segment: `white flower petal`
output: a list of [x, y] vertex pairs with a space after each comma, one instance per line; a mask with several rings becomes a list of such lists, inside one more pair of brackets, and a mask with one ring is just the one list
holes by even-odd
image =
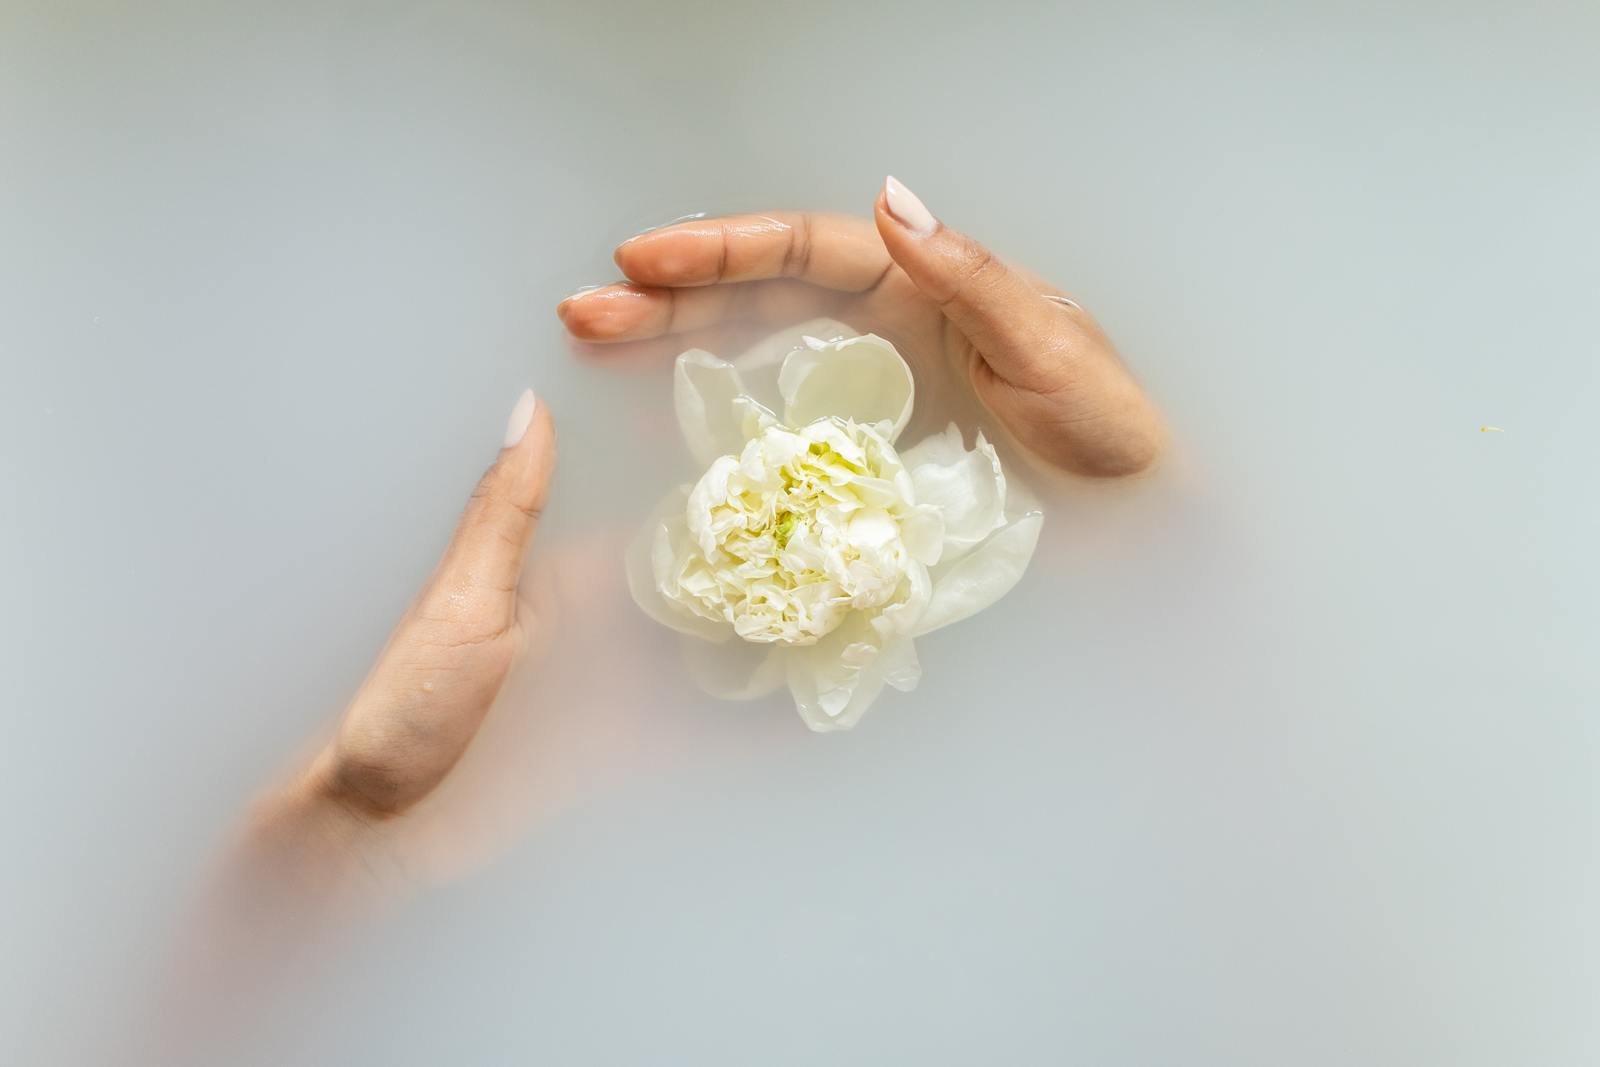
[[713, 509], [727, 498], [729, 480], [739, 469], [739, 459], [733, 455], [723, 455], [715, 458], [706, 472], [696, 483], [686, 498], [685, 511], [687, 532], [707, 556], [715, 554], [718, 529], [714, 522]]
[[801, 717], [808, 727], [816, 732], [832, 732], [852, 729], [881, 693], [886, 683], [882, 669], [870, 668], [861, 673], [855, 682], [848, 701], [835, 717], [824, 718], [801, 708]]
[[785, 360], [779, 374], [779, 388], [785, 403], [784, 420], [790, 426], [802, 426], [824, 417], [852, 420], [861, 424], [890, 423], [886, 437], [892, 442], [910, 418], [914, 396], [914, 381], [909, 367], [891, 344], [876, 335], [868, 335], [825, 343], [808, 337], [806, 347], [793, 350]]
[[886, 684], [903, 692], [914, 690], [921, 678], [921, 669], [913, 641], [907, 638], [886, 646], [878, 664], [883, 672]]
[[643, 610], [667, 626], [721, 645], [690, 644], [685, 651], [689, 669], [703, 689], [727, 699], [750, 699], [786, 681], [802, 719], [814, 730], [850, 729], [887, 685], [909, 691], [922, 676], [912, 637], [963, 618], [997, 600], [1019, 580], [1036, 545], [1041, 517], [1031, 513], [1007, 525], [1008, 489], [994, 450], [980, 433], [970, 451], [956, 426], [901, 455], [892, 444], [910, 417], [915, 386], [909, 369], [888, 341], [871, 335], [827, 341], [810, 335], [782, 361], [750, 368], [770, 395], [775, 384], [783, 399], [783, 421], [756, 400], [735, 366], [699, 350], [683, 354], [676, 367], [675, 400], [686, 440], [706, 471], [696, 483], [671, 495], [631, 548], [628, 567], [630, 589]]
[[1032, 512], [1003, 527], [954, 563], [940, 565], [933, 574], [933, 592], [929, 603], [916, 627], [916, 634], [920, 635], [968, 617], [994, 603], [1014, 586], [1023, 574], [1034, 552], [1042, 523], [1042, 514]]
[[842, 339], [856, 336], [858, 331], [835, 319], [820, 317], [780, 329], [765, 336], [733, 358], [733, 362], [749, 380], [761, 380], [770, 376], [775, 385], [775, 375], [784, 360], [795, 348], [795, 338], [798, 334], [805, 345], [823, 345]]
[[917, 560], [927, 566], [937, 564], [943, 556], [946, 537], [943, 514], [937, 507], [919, 504], [902, 518], [902, 536], [908, 549]]
[[930, 435], [913, 447], [899, 450], [902, 462], [910, 469], [929, 463], [951, 465], [959, 462], [968, 454], [961, 431], [954, 422], [949, 422], [943, 432]]
[[778, 424], [778, 419], [773, 412], [750, 396], [739, 396], [734, 398], [733, 407], [744, 442], [759, 437], [764, 431]]
[[654, 557], [658, 542], [664, 538], [669, 552], [681, 553], [691, 548], [684, 512], [687, 489], [681, 487], [667, 496], [630, 545], [626, 555], [626, 573], [630, 592], [638, 606], [654, 620], [674, 630], [710, 641], [721, 642], [733, 637], [730, 624], [703, 618], [668, 600], [663, 596], [657, 581]]
[[847, 729], [854, 725], [884, 685], [883, 671], [877, 666], [880, 657], [876, 634], [858, 613], [813, 645], [792, 649], [787, 660], [788, 684], [800, 715], [809, 728], [818, 732]]
[[911, 639], [900, 639], [880, 650], [864, 643], [853, 644], [827, 662], [814, 664], [811, 673], [796, 670], [796, 656], [790, 659], [789, 683], [802, 719], [812, 731], [827, 732], [852, 729], [876, 700], [886, 685], [905, 691], [915, 689], [922, 673]]
[[1007, 483], [996, 452], [980, 431], [973, 451], [966, 450], [960, 430], [952, 423], [943, 434], [932, 436], [900, 455], [912, 478], [917, 504], [936, 506], [944, 518], [944, 562], [952, 562], [972, 549], [1005, 523]]
[[750, 700], [768, 695], [784, 684], [786, 677], [786, 650], [780, 646], [751, 644], [743, 641], [733, 641], [717, 644], [700, 641], [684, 641], [683, 646], [684, 657], [690, 676], [704, 692], [724, 700]]
[[738, 452], [746, 439], [744, 431], [746, 408], [737, 401], [747, 394], [740, 375], [732, 365], [701, 349], [691, 349], [681, 354], [676, 361], [674, 379], [674, 402], [681, 432], [692, 455], [702, 465], [710, 464], [716, 457]]
[[882, 640], [886, 642], [899, 635], [914, 633], [930, 602], [932, 593], [932, 582], [928, 568], [921, 565], [913, 565], [907, 569], [905, 594], [901, 599], [887, 606], [871, 619], [871, 624]]

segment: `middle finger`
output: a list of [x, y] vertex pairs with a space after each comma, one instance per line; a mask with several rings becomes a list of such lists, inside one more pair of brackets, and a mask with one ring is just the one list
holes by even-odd
[[617, 248], [614, 260], [629, 279], [645, 285], [679, 287], [791, 277], [823, 288], [856, 293], [876, 286], [893, 264], [872, 222], [861, 218], [805, 212], [779, 212], [767, 215], [746, 215], [697, 220], [673, 225], [635, 237]]

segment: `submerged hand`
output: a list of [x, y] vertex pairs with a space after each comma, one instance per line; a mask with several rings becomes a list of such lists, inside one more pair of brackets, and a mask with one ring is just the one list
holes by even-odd
[[350, 870], [365, 846], [392, 837], [407, 813], [437, 789], [464, 754], [530, 637], [532, 605], [518, 594], [525, 553], [543, 506], [556, 457], [554, 425], [531, 391], [524, 394], [512, 412], [504, 447], [473, 493], [439, 565], [401, 621], [344, 716], [335, 736], [290, 783], [271, 794], [257, 813], [247, 847], [279, 877], [329, 882]]
[[297, 960], [347, 926], [345, 918], [409, 889], [431, 871], [430, 820], [422, 813], [421, 802], [439, 794], [476, 735], [531, 634], [548, 630], [520, 591], [525, 552], [539, 518], [555, 462], [555, 431], [548, 412], [526, 391], [513, 410], [500, 454], [479, 483], [436, 570], [400, 622], [345, 714], [331, 742], [258, 802], [243, 833], [228, 852], [179, 947], [172, 980], [159, 1007], [158, 1041], [173, 1045], [175, 1060], [223, 1039], [259, 1004], [264, 983], [300, 977]]
[[837, 316], [856, 328], [882, 334], [902, 348], [917, 372], [919, 390], [940, 375], [971, 391], [1026, 449], [1061, 469], [1092, 476], [1123, 476], [1152, 466], [1164, 441], [1160, 417], [1093, 318], [1060, 290], [994, 256], [975, 241], [938, 222], [909, 190], [890, 177], [876, 201], [873, 220], [805, 213], [736, 216], [679, 223], [622, 243], [614, 258], [629, 281], [570, 297], [557, 308], [571, 334], [586, 341], [618, 342], [689, 333], [736, 319], [785, 324], [820, 315]]
[[342, 721], [337, 737], [319, 759], [314, 775], [318, 787], [343, 803], [379, 817], [401, 814], [433, 790], [461, 757], [529, 638], [530, 607], [517, 596], [525, 553], [537, 525], [555, 462], [554, 423], [528, 390], [514, 408], [502, 452], [477, 485], [439, 566], [403, 619]]

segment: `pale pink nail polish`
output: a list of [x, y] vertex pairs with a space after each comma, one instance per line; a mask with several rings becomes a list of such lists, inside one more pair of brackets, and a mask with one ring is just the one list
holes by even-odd
[[938, 223], [920, 199], [902, 183], [892, 176], [885, 178], [884, 190], [886, 203], [890, 215], [916, 235], [922, 237], [930, 236], [937, 228]]
[[525, 389], [520, 396], [509, 417], [503, 447], [510, 448], [521, 442], [529, 427], [537, 407], [537, 399], [532, 389]]

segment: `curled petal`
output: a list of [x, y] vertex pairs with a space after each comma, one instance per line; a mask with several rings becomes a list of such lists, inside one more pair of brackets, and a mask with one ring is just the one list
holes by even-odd
[[928, 505], [918, 505], [901, 519], [902, 536], [908, 549], [916, 560], [928, 566], [932, 566], [941, 560], [947, 538], [943, 515], [939, 508]]
[[902, 692], [914, 690], [921, 678], [921, 668], [913, 640], [907, 638], [893, 643], [885, 647], [878, 665], [882, 671], [886, 684]]
[[952, 423], [943, 434], [932, 436], [900, 455], [912, 478], [918, 505], [936, 507], [944, 519], [944, 562], [952, 562], [967, 553], [1005, 523], [1007, 484], [996, 452], [980, 431], [974, 449], [967, 451], [960, 430]]
[[[901, 639], [879, 650], [873, 649], [870, 659], [860, 664], [844, 686], [835, 689], [828, 695], [840, 698], [842, 702], [832, 705], [819, 701], [802, 701], [801, 692], [810, 692], [813, 682], [805, 678], [796, 679], [793, 665], [790, 669], [790, 685], [802, 718], [810, 729], [819, 733], [852, 729], [881, 694], [886, 685], [905, 692], [914, 689], [920, 680], [921, 670], [911, 639]], [[829, 711], [832, 706], [839, 707], [836, 714]]]
[[689, 674], [704, 692], [724, 700], [748, 700], [766, 696], [783, 684], [786, 678], [786, 650], [779, 646], [736, 641], [714, 644], [701, 641], [685, 641], [683, 651]]
[[790, 687], [796, 694], [796, 702], [802, 719], [813, 732], [828, 732], [852, 729], [882, 691], [886, 683], [882, 671], [867, 671], [853, 681], [847, 699], [836, 715], [830, 715], [820, 710], [819, 706], [801, 701], [791, 668]]
[[1033, 511], [1003, 527], [960, 559], [934, 569], [932, 596], [916, 627], [916, 634], [920, 635], [965, 618], [991, 605], [1012, 588], [1023, 574], [1034, 552], [1042, 523], [1042, 515]]
[[802, 720], [815, 732], [825, 732], [852, 728], [886, 684], [879, 641], [872, 627], [859, 615], [853, 615], [842, 625], [814, 645], [792, 649], [787, 660], [789, 687]]
[[738, 452], [746, 440], [745, 427], [747, 408], [739, 402], [746, 397], [746, 391], [738, 370], [728, 363], [700, 349], [691, 349], [681, 354], [676, 361], [674, 379], [674, 402], [681, 432], [690, 451], [699, 464], [708, 465], [717, 457]]
[[872, 334], [828, 343], [807, 337], [806, 346], [790, 352], [779, 373], [779, 388], [785, 403], [784, 420], [790, 426], [803, 426], [826, 416], [871, 425], [887, 421], [886, 439], [893, 441], [910, 418], [914, 396], [914, 383], [909, 366], [889, 342]]
[[870, 622], [882, 641], [888, 642], [899, 636], [914, 633], [930, 602], [932, 593], [932, 582], [928, 568], [918, 564], [907, 569], [904, 595], [883, 609]]
[[732, 627], [726, 622], [704, 618], [669, 600], [662, 593], [656, 565], [657, 555], [680, 556], [691, 546], [685, 516], [686, 488], [680, 488], [667, 496], [630, 545], [626, 555], [626, 569], [629, 591], [642, 611], [658, 622], [682, 633], [715, 642], [727, 641], [732, 635]]
[[733, 403], [734, 411], [744, 442], [760, 436], [764, 431], [778, 424], [777, 418], [773, 412], [750, 396], [741, 395], [734, 398]]
[[759, 339], [732, 360], [748, 380], [760, 381], [771, 375], [774, 381], [776, 373], [785, 359], [795, 349], [795, 336], [800, 336], [805, 344], [821, 344], [855, 336], [857, 331], [839, 320], [827, 317], [818, 317], [780, 329]]
[[[715, 554], [718, 530], [713, 515], [714, 507], [727, 497], [730, 478], [739, 470], [739, 462], [735, 455], [723, 455], [715, 458], [706, 472], [696, 483], [685, 499], [685, 529], [691, 539], [698, 543], [705, 554]], [[723, 521], [733, 521], [737, 516]]]

